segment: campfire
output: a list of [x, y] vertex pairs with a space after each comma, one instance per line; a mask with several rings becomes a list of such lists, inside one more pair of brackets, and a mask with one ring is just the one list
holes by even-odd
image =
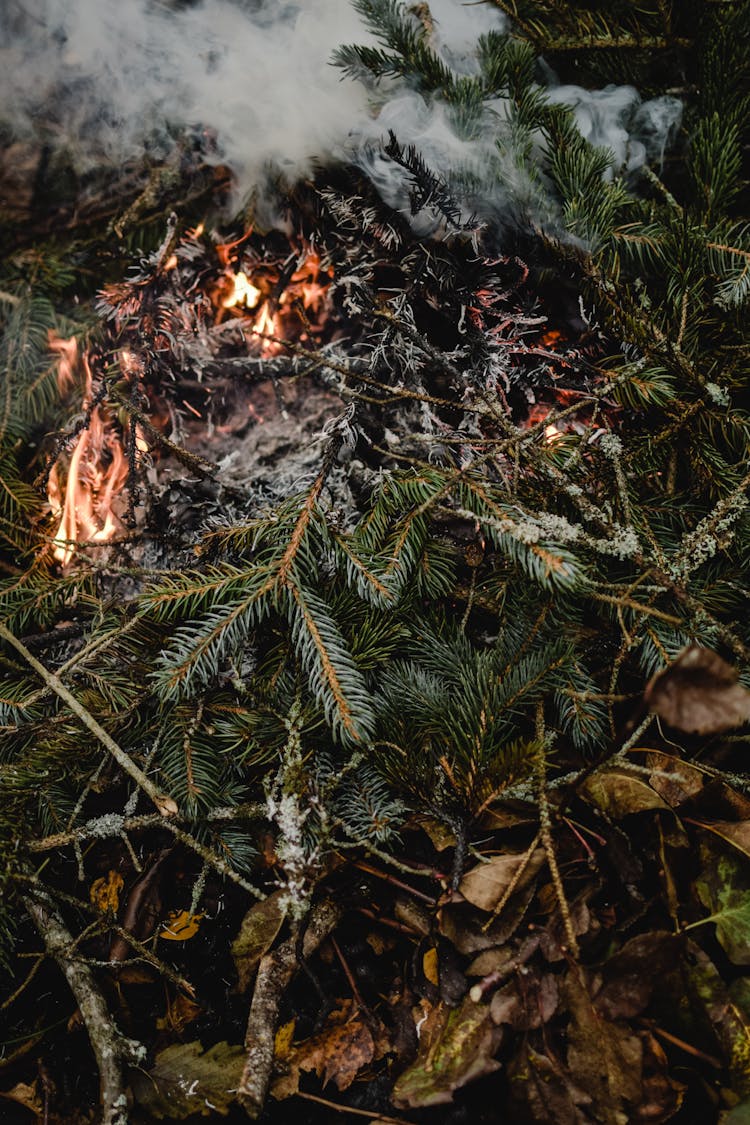
[[[176, 421], [174, 409], [159, 400], [159, 379], [147, 380], [148, 363], [138, 331], [132, 332], [133, 292], [125, 285], [106, 290], [101, 299], [114, 301], [113, 329], [95, 349], [83, 350], [75, 338], [63, 339], [52, 333], [49, 348], [56, 361], [60, 399], [78, 418], [72, 435], [59, 439], [59, 450], [49, 468], [47, 487], [49, 508], [58, 525], [52, 537], [53, 558], [65, 569], [73, 564], [78, 547], [108, 543], [123, 529], [124, 489], [133, 484], [141, 459], [151, 448], [141, 425], [127, 414], [127, 403], [116, 409], [107, 397], [110, 385], [124, 384], [129, 400], [148, 405], [150, 426], [170, 430]], [[290, 340], [303, 344], [316, 340], [324, 330], [329, 313], [328, 291], [333, 273], [313, 250], [290, 254], [281, 262], [259, 262], [237, 250], [248, 241], [248, 235], [235, 242], [214, 245], [218, 268], [205, 284], [192, 308], [181, 308], [182, 344], [188, 331], [198, 332], [211, 353], [236, 362], [243, 357], [261, 359], [278, 356]], [[190, 265], [204, 232], [202, 225], [186, 235], [177, 253], [171, 253], [157, 271], [167, 293], [184, 301], [186, 280], [180, 273], [180, 265]], [[163, 364], [169, 338], [154, 323], [154, 343]], [[186, 394], [179, 394], [179, 407], [198, 418], [205, 417]], [[130, 346], [120, 346], [130, 327]], [[213, 389], [208, 382], [201, 388], [210, 395]], [[188, 269], [192, 286], [194, 271]]]

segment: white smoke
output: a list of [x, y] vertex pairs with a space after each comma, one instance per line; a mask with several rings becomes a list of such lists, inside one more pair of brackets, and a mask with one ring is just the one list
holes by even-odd
[[489, 4], [462, 0], [430, 0], [429, 9], [434, 21], [431, 45], [453, 70], [461, 74], [475, 74], [478, 70], [476, 59], [476, 43], [480, 36], [492, 31], [504, 31], [507, 19], [499, 9]]
[[230, 0], [202, 0], [198, 4], [169, 6], [152, 0], [2, 0], [0, 7], [0, 120], [20, 137], [40, 136], [55, 148], [65, 148], [79, 168], [128, 160], [168, 143], [169, 132], [193, 127], [216, 135], [217, 157], [229, 164], [247, 188], [267, 164], [276, 164], [292, 178], [308, 171], [314, 158], [329, 153], [343, 141], [352, 124], [367, 115], [366, 94], [359, 84], [345, 79], [328, 63], [333, 50], [345, 40], [366, 41], [361, 22], [347, 0], [304, 0], [298, 4], [271, 0], [243, 3]]
[[[386, 84], [376, 111], [363, 84], [345, 78], [329, 61], [341, 44], [372, 41], [349, 0], [0, 0], [0, 126], [6, 134], [41, 139], [54, 150], [63, 150], [79, 170], [151, 155], [157, 160], [173, 145], [175, 134], [187, 130], [210, 136], [209, 158], [231, 165], [242, 195], [263, 180], [270, 165], [292, 180], [307, 173], [315, 161], [339, 156], [354, 159], [368, 172], [386, 201], [409, 212], [409, 178], [401, 168], [378, 151], [391, 128], [402, 144], [413, 144], [437, 173], [459, 166], [479, 179], [490, 160], [498, 161], [497, 140], [509, 137], [503, 99], [488, 103], [483, 127], [471, 142], [458, 136], [445, 105], [422, 97], [405, 81]], [[592, 143], [612, 148], [617, 166], [632, 171], [649, 159], [662, 160], [667, 139], [679, 120], [680, 102], [666, 97], [643, 103], [632, 86], [595, 91], [560, 85], [547, 96], [573, 107], [579, 129]], [[490, 3], [430, 0], [429, 43], [458, 74], [476, 74], [476, 41], [482, 33], [505, 28], [505, 17]], [[489, 204], [501, 211], [531, 190], [511, 153], [502, 169]], [[416, 221], [416, 229], [426, 234], [430, 223]]]
[[[378, 150], [377, 143], [392, 130], [402, 144], [413, 144], [430, 168], [439, 173], [460, 168], [465, 183], [479, 185], [473, 204], [501, 219], [513, 211], [524, 210], [548, 221], [554, 217], [551, 197], [523, 171], [523, 161], [517, 160], [510, 121], [511, 108], [506, 98], [487, 99], [484, 116], [470, 141], [458, 135], [448, 107], [437, 99], [425, 98], [404, 82], [387, 90], [377, 114], [359, 125], [360, 143], [357, 161], [372, 179], [385, 202], [407, 214], [416, 234], [432, 233], [441, 227], [440, 215], [427, 209], [416, 216], [410, 214], [408, 173]], [[676, 97], [664, 96], [644, 102], [633, 86], [614, 86], [592, 91], [574, 85], [559, 85], [553, 71], [542, 62], [539, 70], [549, 102], [570, 105], [580, 134], [594, 146], [608, 148], [613, 154], [612, 174], [634, 175], [649, 160], [661, 166], [667, 145], [673, 138], [681, 120], [682, 104]], [[478, 74], [477, 41], [480, 35], [507, 27], [504, 15], [491, 5], [447, 0], [430, 0], [429, 9], [434, 21], [429, 33], [430, 44], [453, 70], [462, 75]]]
[[679, 99], [667, 95], [643, 102], [637, 90], [630, 86], [609, 86], [601, 90], [589, 91], [575, 85], [561, 85], [548, 90], [547, 95], [551, 102], [570, 106], [573, 110], [577, 127], [582, 136], [594, 146], [609, 148], [614, 155], [614, 171], [635, 172], [650, 159], [661, 165], [667, 144], [680, 124], [682, 105]]

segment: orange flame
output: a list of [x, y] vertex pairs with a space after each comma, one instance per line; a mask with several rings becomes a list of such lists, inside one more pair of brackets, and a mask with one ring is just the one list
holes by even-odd
[[233, 276], [233, 290], [222, 302], [223, 308], [232, 308], [242, 304], [249, 309], [257, 306], [262, 296], [261, 291], [251, 283], [244, 272], [240, 271]]
[[233, 273], [229, 261], [229, 252], [248, 237], [244, 237], [236, 242], [220, 246], [220, 259], [225, 266], [225, 271], [214, 292], [214, 300], [219, 308], [219, 320], [225, 310], [235, 310], [234, 315], [243, 315], [242, 309], [248, 310], [253, 332], [260, 338], [261, 351], [266, 354], [273, 353], [280, 345], [271, 337], [280, 338], [285, 335], [284, 329], [295, 305], [309, 311], [319, 320], [323, 313], [332, 271], [323, 269], [318, 253], [310, 252], [291, 276], [274, 309], [267, 295], [271, 283], [267, 277], [259, 283], [266, 286], [264, 291], [243, 270]]
[[[53, 538], [53, 557], [65, 568], [74, 556], [76, 542], [104, 542], [112, 538], [118, 528], [112, 502], [127, 480], [128, 467], [121, 441], [104, 409], [97, 404], [90, 411], [88, 423], [78, 437], [69, 462], [64, 490], [60, 482], [59, 462], [53, 466], [49, 476], [48, 497], [52, 511], [60, 520]], [[88, 357], [79, 354], [77, 340], [73, 338], [66, 340], [53, 336], [50, 340], [50, 350], [59, 357], [57, 377], [59, 390], [64, 396], [78, 383], [82, 383], [82, 407], [85, 413], [89, 411], [92, 395], [92, 375]]]

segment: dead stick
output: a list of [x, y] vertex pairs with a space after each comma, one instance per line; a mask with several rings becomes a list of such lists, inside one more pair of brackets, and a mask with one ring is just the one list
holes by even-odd
[[88, 1034], [99, 1072], [102, 1125], [128, 1125], [128, 1105], [125, 1090], [125, 1067], [128, 1061], [136, 1062], [138, 1044], [125, 1038], [119, 1033], [88, 965], [71, 957], [69, 951], [75, 942], [51, 899], [43, 892], [38, 890], [23, 896], [24, 904], [45, 944], [47, 951], [61, 969], [75, 998]]
[[26, 661], [38, 674], [48, 687], [52, 689], [110, 753], [121, 767], [152, 800], [160, 814], [165, 817], [175, 815], [178, 811], [177, 805], [171, 797], [160, 792], [154, 784], [132, 760], [128, 755], [69, 691], [58, 677], [38, 661], [23, 643], [10, 632], [4, 624], [0, 623], [0, 637], [17, 650]]
[[155, 427], [148, 417], [126, 398], [112, 388], [108, 387], [108, 398], [124, 409], [143, 430], [146, 436], [155, 443], [163, 446], [179, 461], [187, 468], [203, 479], [213, 479], [218, 471], [218, 466], [204, 458], [191, 452], [168, 438]]
[[299, 1091], [293, 1096], [325, 1106], [346, 1115], [350, 1114], [369, 1118], [371, 1125], [406, 1125], [412, 1125], [406, 1119], [380, 1114], [375, 1111], [364, 1110], [332, 1101], [319, 1096]]
[[558, 865], [552, 837], [552, 824], [546, 778], [546, 755], [547, 747], [544, 726], [544, 714], [543, 703], [537, 704], [536, 733], [540, 746], [534, 761], [534, 772], [537, 789], [540, 826], [539, 833], [545, 852], [562, 920], [569, 951], [573, 958], [577, 960], [579, 956], [579, 949], [571, 915]]
[[[247, 1056], [238, 1092], [238, 1100], [251, 1119], [257, 1119], [263, 1111], [272, 1072], [276, 1031], [279, 1017], [279, 1008], [284, 992], [291, 982], [298, 966], [296, 937], [293, 935], [277, 948], [263, 957], [260, 963], [248, 1019], [245, 1041]], [[329, 900], [324, 900], [312, 909], [303, 942], [303, 955], [308, 958], [320, 945], [335, 927], [343, 913], [342, 908]]]
[[[131, 817], [108, 814], [93, 819], [76, 829], [52, 834], [46, 837], [27, 840], [26, 845], [31, 852], [43, 852], [56, 849], [91, 839], [99, 839], [119, 836], [123, 833], [143, 830], [157, 826], [164, 826], [163, 817], [155, 812]], [[263, 819], [267, 816], [266, 806], [260, 804], [242, 803], [235, 806], [228, 806], [215, 809], [206, 814], [205, 820], [209, 823], [217, 823], [235, 820], [248, 821]], [[186, 822], [178, 818], [174, 823], [178, 826]]]

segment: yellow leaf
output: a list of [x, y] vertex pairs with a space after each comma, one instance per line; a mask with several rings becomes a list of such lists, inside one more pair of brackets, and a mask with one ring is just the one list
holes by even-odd
[[296, 1020], [293, 1017], [291, 1020], [279, 1027], [275, 1035], [274, 1056], [277, 1060], [283, 1060], [288, 1057], [291, 1047], [294, 1034]]
[[90, 901], [94, 907], [103, 913], [116, 913], [119, 906], [119, 894], [122, 889], [124, 881], [122, 876], [111, 868], [106, 876], [101, 877], [94, 881], [90, 889]]
[[438, 953], [437, 948], [433, 946], [424, 953], [423, 958], [423, 970], [425, 978], [437, 988], [439, 985], [439, 970]]
[[192, 938], [198, 931], [201, 919], [206, 915], [202, 914], [191, 915], [188, 911], [173, 911], [168, 914], [167, 924], [163, 927], [158, 936], [165, 940], [183, 941]]

